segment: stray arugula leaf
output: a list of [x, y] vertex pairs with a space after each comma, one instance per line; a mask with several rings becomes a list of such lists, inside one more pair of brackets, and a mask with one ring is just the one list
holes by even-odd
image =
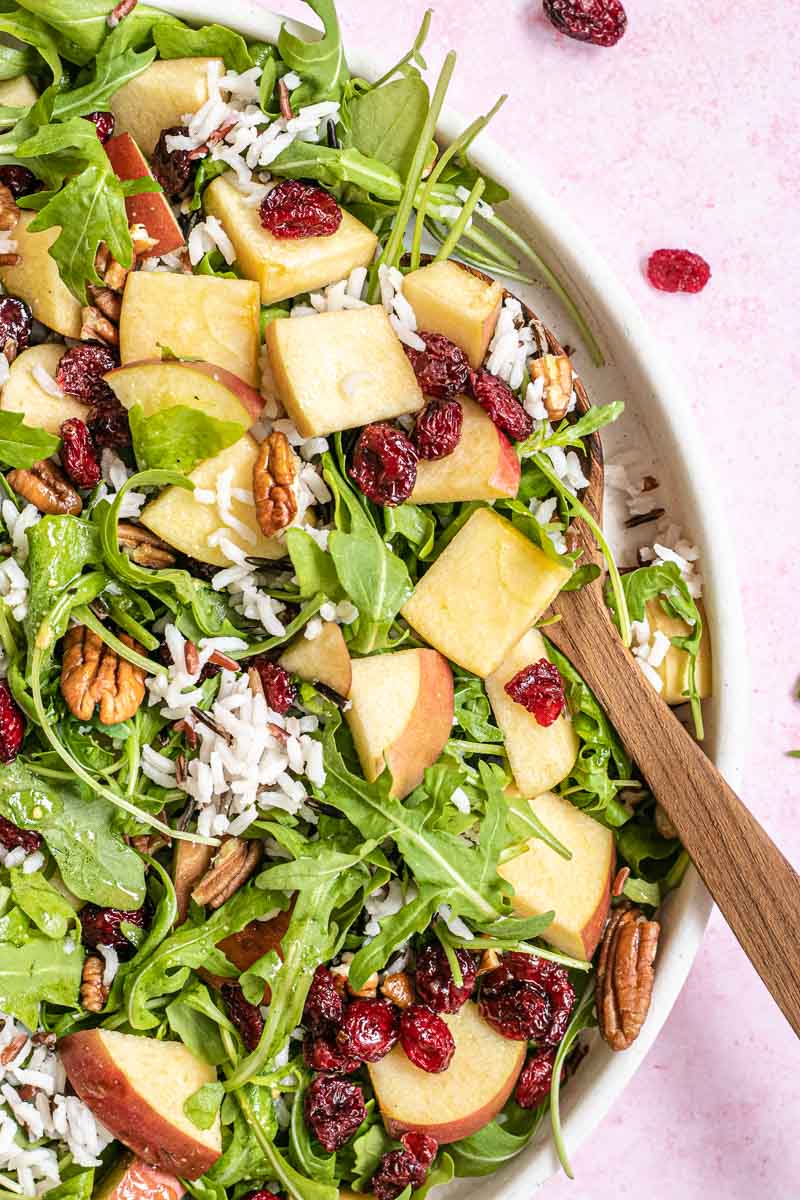
[[220, 420], [190, 406], [178, 405], [156, 411], [146, 417], [140, 404], [130, 410], [129, 416], [134, 452], [140, 470], [157, 469], [171, 470], [188, 474], [199, 462], [213, 457], [239, 440], [247, 430], [240, 422]]
[[60, 439], [48, 433], [43, 429], [25, 425], [23, 413], [8, 411], [0, 411], [0, 461], [5, 466], [21, 469], [29, 469], [35, 463], [56, 453], [60, 445]]

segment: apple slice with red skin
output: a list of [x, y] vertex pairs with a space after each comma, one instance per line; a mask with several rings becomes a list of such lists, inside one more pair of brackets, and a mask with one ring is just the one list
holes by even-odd
[[461, 437], [454, 451], [440, 460], [419, 460], [415, 486], [410, 498], [412, 504], [427, 504], [512, 498], [518, 494], [521, 472], [520, 461], [511, 443], [475, 401], [466, 396], [459, 396], [463, 416]]
[[133, 1155], [127, 1153], [104, 1177], [94, 1193], [93, 1200], [180, 1200], [186, 1190], [181, 1182], [176, 1176], [152, 1167]]
[[[126, 197], [125, 204], [129, 224], [142, 224], [150, 237], [156, 239], [156, 243], [149, 252], [153, 256], [165, 254], [180, 249], [185, 243], [183, 233], [163, 192], [157, 191]], [[143, 179], [154, 179], [144, 156], [136, 143], [129, 133], [123, 133], [107, 141], [105, 148], [113, 169], [118, 178], [124, 181]]]
[[163, 409], [180, 405], [197, 409], [218, 420], [238, 422], [246, 429], [260, 418], [264, 400], [258, 391], [232, 372], [212, 363], [174, 360], [148, 359], [122, 365], [104, 376], [124, 407], [130, 409], [139, 403], [145, 417]]

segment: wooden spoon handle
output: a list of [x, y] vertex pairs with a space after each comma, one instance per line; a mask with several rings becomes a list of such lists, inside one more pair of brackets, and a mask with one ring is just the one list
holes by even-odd
[[715, 902], [796, 1034], [800, 1037], [800, 878], [713, 764], [644, 677], [621, 642], [607, 614], [597, 585], [563, 596], [557, 606], [564, 605], [564, 620], [544, 631], [572, 663], [595, 694], [658, 802], [664, 807]]

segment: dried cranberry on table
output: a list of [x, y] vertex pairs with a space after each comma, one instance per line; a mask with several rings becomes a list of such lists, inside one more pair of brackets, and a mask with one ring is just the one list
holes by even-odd
[[258, 673], [261, 682], [268, 707], [280, 715], [285, 715], [295, 702], [297, 697], [296, 689], [288, 672], [278, 664], [271, 661], [265, 656], [258, 656], [249, 663]]
[[0, 683], [0, 762], [8, 763], [14, 760], [19, 752], [25, 733], [25, 722], [24, 717], [12, 694], [10, 687], [3, 679]]
[[0, 816], [0, 844], [7, 850], [12, 850], [20, 847], [25, 851], [26, 855], [34, 853], [42, 847], [42, 836], [35, 831], [22, 829], [4, 817]]
[[487, 371], [483, 370], [471, 373], [470, 382], [472, 394], [477, 402], [484, 410], [496, 426], [513, 440], [518, 441], [523, 440], [531, 434], [533, 427], [533, 418], [528, 414], [511, 389], [503, 380]]
[[306, 999], [303, 1012], [303, 1024], [312, 1035], [319, 1035], [327, 1033], [341, 1023], [344, 1009], [342, 998], [336, 989], [332, 973], [321, 963], [316, 969]]
[[226, 982], [221, 986], [221, 994], [224, 1005], [230, 1020], [237, 1030], [247, 1051], [252, 1052], [258, 1045], [264, 1026], [264, 1021], [258, 1006], [250, 1003], [245, 997], [241, 987], [238, 983]]
[[440, 1073], [448, 1069], [455, 1052], [455, 1043], [449, 1028], [438, 1014], [424, 1004], [414, 1003], [402, 1012], [400, 1020], [400, 1042], [406, 1055], [415, 1066], [429, 1073]]
[[80, 418], [70, 418], [61, 425], [60, 433], [62, 441], [60, 453], [62, 465], [67, 476], [76, 487], [87, 489], [95, 487], [101, 478], [100, 469], [88, 427]]
[[10, 190], [15, 200], [39, 190], [40, 182], [31, 170], [21, 165], [13, 164], [0, 165], [0, 183]]
[[652, 253], [647, 263], [647, 276], [652, 285], [659, 290], [672, 293], [682, 292], [689, 293], [698, 293], [704, 289], [711, 277], [710, 266], [701, 256], [688, 250], [674, 249], [661, 249]]
[[102, 144], [107, 143], [113, 135], [115, 126], [115, 116], [109, 111], [94, 111], [85, 115], [84, 119], [94, 124], [96, 128], [97, 135]]
[[466, 390], [470, 375], [470, 365], [464, 352], [444, 335], [418, 331], [417, 335], [425, 344], [425, 350], [418, 350], [408, 346], [403, 347], [415, 373], [419, 387], [427, 395], [437, 399], [451, 399]]
[[463, 409], [458, 400], [432, 400], [417, 417], [413, 433], [413, 439], [419, 458], [425, 460], [437, 460], [448, 456], [454, 452], [461, 438], [463, 422]]
[[417, 453], [412, 443], [403, 432], [390, 424], [379, 422], [365, 427], [361, 432], [354, 448], [352, 464], [349, 469], [349, 474], [366, 497], [375, 503], [383, 506], [394, 507], [408, 499], [413, 490], [417, 474]]
[[396, 1044], [399, 1034], [399, 1012], [389, 1001], [382, 999], [364, 999], [356, 998], [346, 1008], [340, 1029], [337, 1035], [337, 1042], [343, 1052], [357, 1057], [366, 1062], [374, 1062], [383, 1058]]
[[415, 982], [417, 995], [420, 1001], [437, 1012], [453, 1013], [458, 1011], [473, 993], [477, 979], [478, 958], [474, 953], [456, 948], [455, 953], [462, 976], [462, 986], [456, 986], [446, 953], [439, 942], [432, 942], [421, 950], [417, 956]]
[[550, 1092], [555, 1054], [555, 1049], [547, 1049], [533, 1054], [526, 1063], [519, 1077], [515, 1090], [515, 1099], [518, 1105], [525, 1109], [534, 1109], [546, 1099]]
[[389, 1152], [382, 1157], [378, 1169], [370, 1182], [370, 1187], [377, 1200], [394, 1200], [410, 1185], [415, 1189], [422, 1185], [438, 1150], [438, 1143], [431, 1136], [418, 1132], [409, 1132], [401, 1136], [402, 1149]]
[[626, 12], [620, 0], [544, 0], [543, 5], [546, 16], [559, 31], [576, 40], [588, 42], [603, 47], [612, 47], [622, 38], [627, 26]]
[[519, 671], [512, 679], [507, 682], [504, 689], [509, 696], [533, 715], [540, 726], [547, 727], [553, 724], [566, 708], [566, 702], [563, 679], [557, 667], [545, 657]]
[[479, 1004], [481, 1015], [502, 1035], [513, 1040], [534, 1040], [546, 1046], [558, 1045], [565, 1033], [575, 1002], [575, 994], [565, 969], [551, 960], [516, 952], [507, 952], [503, 957], [500, 966], [484, 977]]
[[16, 357], [17, 353], [25, 349], [28, 345], [32, 327], [32, 315], [28, 306], [21, 300], [12, 296], [2, 296], [0, 300], [0, 352], [5, 354], [10, 362]]
[[319, 187], [299, 180], [284, 180], [272, 189], [262, 201], [259, 212], [262, 227], [280, 240], [330, 236], [336, 233], [343, 219], [343, 213], [335, 199]]
[[330, 1153], [335, 1152], [351, 1138], [366, 1118], [366, 1109], [362, 1090], [358, 1085], [348, 1080], [331, 1076], [319, 1076], [312, 1081], [304, 1097], [304, 1110], [306, 1121], [323, 1148]]
[[102, 907], [90, 902], [82, 907], [78, 914], [81, 924], [83, 945], [94, 950], [100, 945], [109, 946], [116, 950], [120, 959], [124, 960], [132, 957], [136, 949], [132, 942], [128, 940], [121, 928], [123, 922], [144, 929], [146, 925], [146, 916], [144, 908], [128, 911]]
[[104, 398], [106, 393], [113, 395], [102, 377], [118, 365], [118, 357], [114, 350], [100, 342], [80, 342], [66, 350], [59, 362], [55, 379], [63, 391], [88, 403]]
[[187, 126], [173, 126], [163, 129], [152, 153], [150, 166], [152, 173], [166, 195], [171, 199], [178, 199], [187, 191], [201, 155], [194, 151], [182, 149], [169, 150], [167, 146], [167, 138], [188, 136], [189, 131]]

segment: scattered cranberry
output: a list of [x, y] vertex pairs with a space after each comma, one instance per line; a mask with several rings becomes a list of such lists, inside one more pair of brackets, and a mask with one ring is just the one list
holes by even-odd
[[15, 200], [39, 190], [40, 182], [29, 168], [16, 164], [5, 164], [0, 166], [0, 183], [9, 188]]
[[504, 955], [500, 966], [484, 977], [480, 1000], [480, 1012], [504, 1036], [513, 1040], [535, 1040], [546, 1045], [557, 1045], [563, 1037], [575, 1003], [575, 994], [564, 968], [549, 960], [516, 952], [509, 952]]
[[316, 969], [305, 1003], [303, 1014], [303, 1024], [311, 1034], [324, 1034], [340, 1024], [343, 1016], [343, 1002], [335, 986], [332, 973], [321, 963]]
[[652, 285], [659, 290], [674, 293], [678, 292], [697, 293], [703, 290], [709, 281], [711, 274], [710, 266], [701, 256], [688, 250], [672, 249], [661, 249], [652, 253], [647, 263], [647, 275]]
[[338, 1045], [347, 1053], [359, 1057], [362, 1061], [373, 1062], [380, 1060], [392, 1050], [398, 1039], [399, 1027], [398, 1010], [386, 999], [361, 999], [357, 998], [350, 1003], [345, 1012], [341, 1028], [337, 1036]]
[[605, 47], [614, 46], [622, 37], [625, 32], [627, 21], [625, 10], [619, 0], [543, 0], [544, 13], [559, 31], [574, 39]]
[[425, 350], [419, 351], [404, 344], [404, 350], [412, 365], [420, 388], [426, 395], [439, 399], [451, 399], [466, 389], [470, 374], [469, 362], [463, 351], [444, 335], [422, 332], [418, 335], [425, 344]]
[[221, 994], [228, 1016], [240, 1035], [243, 1043], [248, 1053], [254, 1051], [260, 1040], [264, 1025], [264, 1021], [258, 1006], [250, 1003], [245, 997], [241, 987], [238, 983], [226, 982], [221, 986]]
[[99, 945], [110, 946], [116, 950], [120, 959], [124, 960], [133, 956], [136, 948], [128, 939], [120, 927], [123, 922], [144, 929], [147, 922], [144, 908], [128, 911], [102, 907], [90, 902], [82, 907], [79, 913], [82, 931], [82, 945], [95, 950]]
[[376, 504], [393, 507], [407, 500], [413, 491], [417, 473], [417, 453], [412, 443], [402, 431], [387, 423], [376, 423], [366, 426], [360, 433], [353, 454], [353, 461], [348, 473], [366, 497]]
[[417, 994], [421, 1002], [437, 1012], [453, 1013], [459, 1010], [472, 994], [477, 980], [478, 959], [475, 954], [462, 949], [454, 950], [463, 979], [461, 987], [456, 987], [446, 953], [439, 942], [433, 942], [423, 948], [417, 956], [415, 981]]
[[12, 361], [18, 352], [25, 349], [28, 345], [32, 326], [32, 315], [28, 306], [21, 300], [12, 296], [3, 296], [0, 300], [0, 352], [5, 352], [8, 359]]
[[566, 701], [563, 680], [557, 667], [543, 658], [519, 671], [505, 686], [505, 691], [514, 701], [522, 706], [533, 715], [540, 726], [547, 727], [553, 724], [566, 708]]
[[523, 440], [529, 436], [533, 427], [533, 420], [520, 403], [509, 386], [502, 379], [484, 370], [470, 376], [472, 394], [477, 402], [484, 410], [496, 426], [514, 440]]
[[61, 358], [57, 370], [56, 381], [63, 391], [88, 403], [92, 403], [104, 398], [110, 390], [102, 377], [118, 365], [118, 357], [110, 347], [98, 342], [81, 342], [68, 349]]
[[259, 675], [268, 707], [280, 715], [285, 715], [295, 702], [297, 693], [288, 672], [278, 664], [271, 661], [266, 656], [258, 656], [252, 660], [250, 665], [256, 669]]
[[455, 1050], [455, 1043], [451, 1032], [440, 1016], [426, 1005], [414, 1003], [402, 1012], [400, 1020], [400, 1041], [406, 1055], [415, 1066], [429, 1073], [441, 1073], [449, 1067]]
[[96, 456], [87, 425], [78, 418], [71, 418], [62, 423], [60, 432], [62, 441], [60, 454], [62, 465], [68, 477], [78, 488], [94, 488], [101, 479], [100, 467]]
[[325, 1150], [332, 1153], [336, 1151], [350, 1139], [366, 1118], [366, 1109], [361, 1088], [353, 1082], [332, 1076], [319, 1076], [312, 1081], [305, 1095], [304, 1106], [306, 1121]]
[[174, 126], [162, 130], [151, 157], [151, 171], [166, 195], [171, 199], [178, 199], [187, 190], [199, 160], [197, 155], [188, 150], [168, 150], [166, 139], [173, 136], [188, 136], [188, 126]]
[[101, 143], [105, 145], [113, 135], [115, 126], [115, 116], [109, 111], [93, 111], [85, 116], [84, 119], [94, 124], [96, 128], [98, 137]]
[[350, 1074], [359, 1069], [362, 1064], [360, 1058], [349, 1054], [344, 1050], [340, 1048], [335, 1039], [335, 1033], [306, 1038], [303, 1048], [304, 1059], [308, 1067], [317, 1072], [337, 1074]]
[[20, 847], [24, 849], [26, 855], [34, 853], [42, 847], [42, 836], [35, 831], [22, 829], [4, 817], [0, 816], [0, 843], [7, 851]]
[[555, 1053], [554, 1048], [534, 1053], [528, 1060], [521, 1073], [516, 1086], [515, 1097], [517, 1104], [524, 1109], [534, 1109], [546, 1099], [550, 1091]]
[[22, 712], [14, 699], [10, 687], [3, 679], [0, 683], [0, 762], [5, 763], [13, 761], [19, 752], [25, 733], [25, 722]]
[[333, 197], [317, 186], [297, 180], [284, 180], [271, 190], [262, 201], [259, 212], [262, 226], [277, 239], [291, 239], [331, 236], [337, 232], [344, 216], [341, 209]]
[[438, 1143], [431, 1136], [418, 1132], [409, 1132], [401, 1136], [402, 1149], [389, 1152], [382, 1157], [377, 1171], [371, 1180], [371, 1189], [377, 1200], [394, 1200], [410, 1185], [415, 1189], [424, 1183], [427, 1172], [435, 1157], [438, 1150]]
[[413, 434], [413, 438], [419, 458], [426, 460], [437, 460], [452, 454], [460, 441], [463, 422], [463, 409], [458, 400], [432, 400], [417, 418]]

